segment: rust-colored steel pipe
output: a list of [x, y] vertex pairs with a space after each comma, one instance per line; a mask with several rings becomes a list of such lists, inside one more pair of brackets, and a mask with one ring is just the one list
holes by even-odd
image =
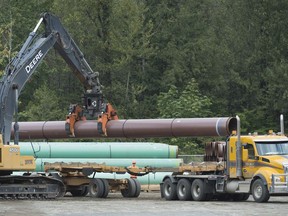
[[[186, 118], [164, 119], [139, 119], [117, 120], [112, 120], [107, 123], [107, 137], [120, 138], [137, 138], [160, 137], [181, 137], [204, 136], [225, 136], [230, 135], [233, 130], [236, 130], [236, 118], [226, 117], [222, 117], [218, 118]], [[69, 138], [65, 130], [65, 121], [44, 121], [40, 122], [19, 122], [19, 128], [20, 126], [19, 135], [20, 139], [50, 139]], [[97, 138], [102, 137], [97, 130], [97, 121], [93, 120], [89, 120], [85, 121], [78, 121], [75, 125], [75, 138]], [[14, 135], [12, 126], [12, 136]]]

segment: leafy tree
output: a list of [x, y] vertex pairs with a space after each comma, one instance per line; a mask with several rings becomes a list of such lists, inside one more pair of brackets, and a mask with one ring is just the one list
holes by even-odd
[[41, 88], [36, 89], [35, 93], [33, 94], [33, 98], [29, 103], [26, 110], [19, 113], [19, 119], [22, 121], [39, 121], [43, 120], [47, 121], [52, 120], [59, 120], [64, 119], [65, 115], [65, 111], [66, 110], [60, 109], [59, 103], [59, 99], [54, 91], [48, 88], [46, 84], [45, 84], [40, 87]]
[[[157, 103], [160, 115], [164, 118], [188, 118], [203, 117], [207, 117], [211, 115], [210, 108], [211, 103], [210, 99], [206, 96], [202, 95], [199, 90], [198, 85], [193, 78], [186, 86], [183, 91], [179, 91], [178, 88], [172, 85], [167, 93], [161, 93], [158, 97], [158, 103]], [[173, 138], [169, 139], [165, 139], [165, 141], [172, 145], [179, 145], [180, 154], [196, 154], [203, 153], [204, 145], [203, 139], [179, 138]]]
[[153, 25], [151, 21], [146, 19], [144, 14], [147, 8], [143, 1], [133, 1], [125, 0], [123, 1], [114, 1], [111, 7], [110, 27], [111, 27], [109, 34], [110, 40], [111, 52], [114, 53], [111, 73], [112, 77], [111, 90], [107, 95], [113, 95], [112, 99], [119, 107], [125, 116], [123, 117], [136, 118], [143, 117], [143, 113], [145, 113], [145, 96], [149, 91], [148, 83], [146, 79], [147, 65], [148, 64], [154, 49], [151, 41]]
[[12, 51], [12, 40], [13, 32], [12, 34], [13, 27], [13, 23], [11, 10], [9, 10], [10, 6], [10, 2], [8, 1], [4, 1], [4, 0], [0, 2], [0, 6], [4, 12], [5, 13], [1, 13], [0, 18], [1, 22], [0, 23], [0, 57], [1, 55], [0, 62], [0, 75], [3, 75], [5, 67], [11, 59], [13, 54]]
[[230, 100], [232, 114], [239, 113], [245, 120], [245, 126], [247, 131], [255, 130], [264, 132], [268, 129], [275, 128], [278, 123], [279, 114], [282, 112], [287, 113], [285, 106], [285, 89], [280, 90], [279, 87], [285, 85], [286, 80], [287, 66], [286, 62], [287, 56], [287, 36], [286, 23], [282, 21], [286, 19], [285, 12], [288, 8], [287, 1], [242, 1], [232, 2], [226, 1], [225, 5], [230, 18], [226, 23], [230, 30], [227, 45], [233, 58], [229, 58], [231, 63], [232, 68], [238, 75], [235, 83], [232, 76], [228, 81], [234, 83], [234, 92], [231, 88], [231, 99], [226, 98], [226, 102]]
[[[84, 54], [92, 69], [100, 72], [100, 81], [104, 88], [104, 95], [116, 108], [121, 118], [193, 117], [222, 116], [233, 116], [237, 114], [241, 117], [243, 131], [250, 132], [255, 130], [262, 132], [272, 128], [278, 128], [278, 120], [280, 112], [287, 116], [287, 92], [286, 88], [288, 69], [288, 40], [287, 19], [288, 2], [284, 0], [273, 1], [245, 0], [241, 1], [213, 0], [184, 1], [180, 0], [147, 0], [143, 1], [115, 0], [81, 0], [77, 1], [47, 0], [1, 0], [0, 5], [2, 11], [0, 15], [0, 71], [3, 72], [6, 65], [21, 47], [28, 35], [37, 22], [40, 12], [49, 11], [60, 17], [61, 21]], [[41, 92], [38, 86], [45, 86], [49, 89], [53, 89], [55, 100], [62, 102], [53, 104], [56, 111], [48, 119], [61, 119], [67, 114], [61, 109], [68, 107], [69, 103], [79, 103], [83, 89], [81, 84], [72, 73], [67, 65], [56, 52], [51, 51], [45, 58], [21, 94], [21, 103], [19, 109], [23, 120], [43, 118], [37, 110], [36, 104], [44, 104], [40, 97], [32, 97], [36, 90]], [[197, 152], [202, 139], [181, 141], [181, 152]], [[156, 140], [177, 144], [178, 139]], [[64, 115], [58, 116], [62, 111]]]
[[161, 117], [168, 118], [184, 118], [203, 117], [207, 117], [211, 115], [209, 108], [211, 104], [210, 99], [206, 96], [202, 95], [199, 90], [198, 85], [193, 78], [187, 85], [183, 91], [181, 92], [178, 91], [177, 87], [172, 85], [167, 93], [161, 93], [158, 97], [158, 104], [157, 102], [158, 107]]

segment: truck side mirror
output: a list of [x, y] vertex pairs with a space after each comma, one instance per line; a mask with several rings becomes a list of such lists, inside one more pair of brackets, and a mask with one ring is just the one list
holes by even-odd
[[243, 162], [248, 161], [248, 149], [242, 149], [242, 160], [245, 161]]

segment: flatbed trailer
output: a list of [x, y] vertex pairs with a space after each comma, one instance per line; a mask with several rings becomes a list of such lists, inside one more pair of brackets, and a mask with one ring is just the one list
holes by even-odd
[[[196, 174], [198, 173], [219, 171], [224, 170], [223, 163], [209, 162], [202, 162], [190, 164], [183, 164], [177, 168], [169, 167], [164, 168], [146, 167], [140, 168], [136, 166], [125, 167], [115, 166], [108, 166], [104, 164], [90, 163], [66, 163], [59, 162], [55, 163], [45, 163], [45, 172], [55, 176], [53, 177], [63, 181], [66, 188], [66, 192], [70, 192], [74, 196], [84, 196], [88, 194], [93, 197], [102, 198], [106, 198], [110, 191], [121, 191], [123, 197], [138, 197], [140, 194], [141, 186], [136, 176], [141, 176], [155, 172], [173, 172], [173, 175], [183, 175], [186, 173], [192, 173]], [[123, 179], [109, 179], [97, 178], [97, 173], [111, 173], [122, 174], [129, 173], [132, 177]]]
[[45, 163], [45, 173], [50, 173], [56, 178], [61, 179], [64, 184], [66, 188], [66, 192], [70, 192], [74, 196], [85, 196], [89, 193], [91, 197], [103, 198], [107, 197], [110, 191], [121, 191], [123, 197], [137, 197], [140, 195], [141, 187], [140, 182], [135, 178], [115, 179], [111, 179], [97, 178], [97, 173], [112, 173], [123, 174], [127, 173], [135, 174], [136, 171], [138, 175], [142, 175], [147, 174], [148, 169], [144, 168], [132, 168], [113, 166], [108, 166], [104, 164], [90, 163], [66, 163], [58, 162], [56, 163]]

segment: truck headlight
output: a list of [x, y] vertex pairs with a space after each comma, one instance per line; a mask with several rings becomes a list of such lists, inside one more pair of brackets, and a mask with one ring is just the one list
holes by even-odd
[[281, 178], [279, 177], [274, 177], [275, 182], [281, 182]]
[[[275, 183], [283, 181], [280, 179], [282, 178], [278, 176], [274, 176], [274, 181]], [[272, 181], [272, 176], [270, 177], [271, 179]]]

